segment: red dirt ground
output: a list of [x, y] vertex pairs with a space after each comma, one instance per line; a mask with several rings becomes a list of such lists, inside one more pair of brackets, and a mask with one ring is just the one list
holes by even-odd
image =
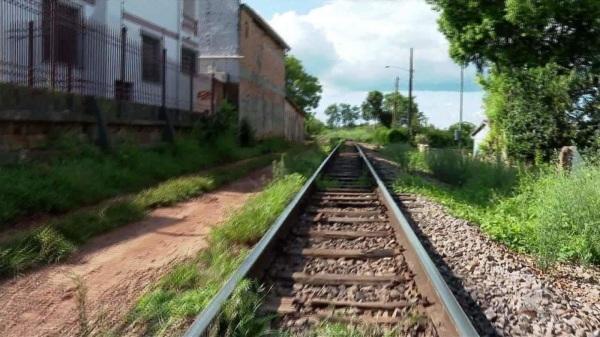
[[62, 264], [45, 267], [14, 279], [3, 281], [0, 285], [0, 337], [77, 336], [81, 334], [80, 322], [91, 322], [95, 326], [109, 326], [120, 321], [143, 291], [168, 270], [170, 266], [194, 255], [206, 246], [206, 238], [211, 228], [225, 220], [231, 211], [241, 207], [249, 197], [262, 189], [270, 178], [270, 168], [265, 168], [254, 172], [246, 177], [196, 199], [173, 206], [154, 210], [143, 220], [95, 238]]

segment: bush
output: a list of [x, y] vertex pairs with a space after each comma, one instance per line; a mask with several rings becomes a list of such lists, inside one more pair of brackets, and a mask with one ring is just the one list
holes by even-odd
[[427, 137], [429, 141], [428, 143], [431, 147], [436, 148], [442, 148], [455, 147], [456, 143], [454, 139], [454, 136], [451, 131], [432, 128], [428, 128], [423, 130]]
[[596, 264], [600, 264], [600, 166], [590, 166], [569, 174], [563, 173], [556, 173], [544, 176], [536, 182], [532, 189], [534, 193], [530, 208], [536, 219], [536, 227], [538, 239], [538, 251], [545, 266], [556, 260], [579, 261]]
[[425, 159], [427, 166], [433, 175], [439, 180], [454, 186], [461, 186], [468, 183], [475, 189], [495, 189], [510, 190], [515, 186], [518, 181], [518, 171], [514, 168], [506, 165], [500, 161], [492, 162], [482, 161], [471, 157], [456, 150], [431, 150], [425, 155]]
[[[433, 150], [425, 156], [426, 167], [436, 178], [450, 185], [436, 184], [417, 175], [402, 175], [397, 182], [397, 190], [404, 192], [410, 191], [428, 195], [448, 206], [454, 215], [480, 224], [483, 230], [492, 237], [517, 250], [535, 254], [544, 268], [557, 261], [567, 261], [600, 265], [600, 164], [592, 164], [571, 173], [559, 172], [552, 166], [527, 170], [508, 166], [501, 162], [486, 162], [463, 156], [456, 150]], [[397, 149], [382, 152], [391, 159], [397, 160], [405, 167], [406, 157]], [[409, 167], [415, 168], [413, 161], [409, 160]]]
[[430, 150], [425, 157], [428, 167], [433, 175], [440, 181], [456, 186], [461, 186], [466, 183], [467, 179], [471, 173], [469, 169], [470, 159], [463, 155], [457, 151], [445, 150]]
[[387, 142], [390, 143], [398, 143], [402, 142], [406, 143], [410, 141], [410, 138], [407, 129], [393, 129], [388, 133], [388, 137]]
[[239, 144], [243, 147], [247, 147], [252, 145], [253, 144], [255, 139], [254, 135], [254, 131], [249, 123], [247, 119], [243, 118], [240, 124], [238, 135]]

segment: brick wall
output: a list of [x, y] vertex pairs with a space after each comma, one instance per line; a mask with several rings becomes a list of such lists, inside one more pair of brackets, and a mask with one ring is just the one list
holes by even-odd
[[243, 10], [240, 13], [240, 47], [241, 53], [244, 57], [241, 61], [239, 94], [240, 106], [240, 119], [247, 119], [254, 130], [258, 138], [273, 136], [284, 136], [285, 77], [285, 67], [284, 63], [285, 51], [266, 31], [261, 28], [247, 11]]

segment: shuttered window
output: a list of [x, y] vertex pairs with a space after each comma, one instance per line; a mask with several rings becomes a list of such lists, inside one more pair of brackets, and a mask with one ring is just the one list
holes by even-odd
[[182, 48], [181, 55], [181, 72], [185, 74], [194, 74], [196, 71], [196, 57], [197, 53], [193, 50], [188, 48]]
[[159, 39], [145, 35], [142, 35], [142, 77], [144, 81], [153, 82], [161, 82], [161, 44]]
[[72, 65], [79, 65], [79, 56], [81, 24], [80, 9], [55, 0], [44, 0], [42, 4], [42, 9], [43, 13], [42, 20], [42, 24], [43, 58], [44, 62], [51, 62]]

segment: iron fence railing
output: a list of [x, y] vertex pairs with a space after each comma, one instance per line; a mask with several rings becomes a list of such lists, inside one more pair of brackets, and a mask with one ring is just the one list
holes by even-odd
[[111, 27], [85, 17], [84, 8], [71, 1], [59, 0], [0, 0], [0, 82], [17, 86], [127, 101], [172, 109], [193, 111], [195, 106], [194, 83], [197, 79], [188, 63], [183, 67], [168, 54], [160, 39], [142, 36], [130, 37], [126, 28]]

